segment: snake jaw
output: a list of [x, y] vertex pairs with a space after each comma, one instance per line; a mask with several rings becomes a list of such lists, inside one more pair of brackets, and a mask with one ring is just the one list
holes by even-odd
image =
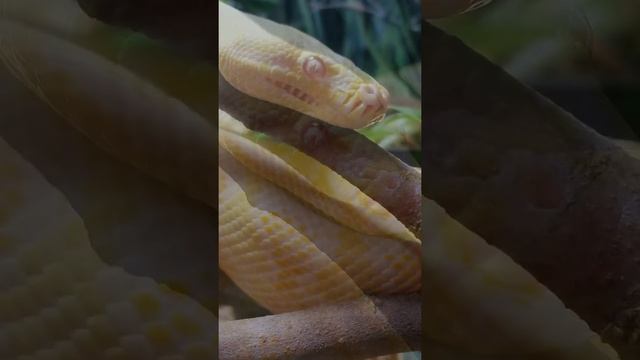
[[351, 111], [353, 112], [353, 116], [360, 118], [373, 114], [374, 115], [373, 119], [376, 119], [385, 113], [388, 105], [388, 92], [383, 87], [370, 84], [364, 84], [359, 87], [356, 98], [357, 98], [357, 105]]
[[[285, 71], [281, 69], [271, 70], [268, 76], [262, 77], [267, 87], [260, 91], [256, 96], [285, 107], [292, 108], [306, 114], [337, 126], [352, 128], [358, 128], [367, 126], [383, 118], [388, 107], [389, 95], [386, 89], [374, 82], [365, 82], [348, 73], [333, 71], [331, 66], [317, 64], [307, 65], [313, 67], [309, 73], [305, 70], [301, 76], [296, 76], [297, 72]], [[252, 91], [259, 89], [254, 81]]]
[[284, 97], [291, 97], [305, 103], [310, 106], [319, 106], [319, 104], [314, 97], [297, 87], [293, 86], [289, 83], [283, 82], [271, 77], [266, 77], [265, 79], [268, 83], [277, 88], [281, 90]]

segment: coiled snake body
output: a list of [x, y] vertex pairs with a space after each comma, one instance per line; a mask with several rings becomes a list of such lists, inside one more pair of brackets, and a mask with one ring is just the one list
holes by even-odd
[[[257, 137], [222, 111], [220, 115], [219, 182], [220, 265], [246, 291], [273, 312], [289, 311], [324, 303], [369, 294], [388, 294], [417, 291], [420, 286], [420, 241], [388, 211], [328, 167], [293, 147], [262, 137]], [[294, 29], [242, 13], [220, 2], [220, 72], [231, 85], [245, 93], [344, 127], [361, 127], [385, 115], [389, 94], [373, 79], [314, 39]]]
[[[120, 40], [116, 31], [85, 16], [72, 0], [4, 0], [0, 9], [0, 57], [6, 69], [61, 119], [107, 153], [200, 202], [219, 209], [219, 266], [250, 296], [275, 313], [371, 294], [388, 294], [425, 291], [425, 337], [443, 359], [459, 351], [468, 358], [500, 358], [534, 354], [534, 358], [612, 359], [611, 351], [553, 295], [508, 258], [454, 221], [432, 201], [423, 198], [423, 230], [427, 238], [420, 257], [420, 239], [390, 211], [330, 168], [302, 151], [248, 129], [226, 112], [214, 108], [206, 95], [215, 94], [215, 68], [159, 51], [150, 62], [131, 45], [126, 52], [112, 45]], [[215, 359], [214, 316], [201, 305], [149, 279], [137, 277], [104, 263], [93, 251], [81, 219], [54, 188], [3, 140], [0, 144], [0, 269], [0, 358]], [[243, 14], [220, 2], [220, 74], [239, 91], [339, 126], [357, 128], [382, 118], [390, 96], [375, 80], [313, 39], [290, 28]], [[217, 200], [210, 180], [219, 162]], [[429, 288], [420, 290], [422, 268]], [[190, 87], [171, 86], [188, 78]], [[219, 118], [218, 139], [213, 124]]]
[[[266, 139], [256, 139], [238, 123], [210, 108], [210, 98], [202, 99], [202, 94], [215, 94], [215, 70], [203, 64], [186, 67], [182, 58], [163, 52], [151, 62], [141, 62], [147, 56], [132, 46], [121, 48], [120, 33], [85, 16], [71, 0], [46, 1], [2, 1], [0, 27], [1, 56], [5, 69], [64, 121], [104, 151], [199, 201], [214, 207], [219, 206], [212, 189], [217, 141], [212, 123], [220, 115], [220, 161], [224, 163], [219, 173], [220, 265], [257, 301], [276, 312], [362, 296], [362, 288], [381, 294], [419, 289], [419, 240], [388, 211], [320, 163]], [[3, 144], [3, 167], [16, 167], [3, 178], [3, 188], [11, 191], [3, 198], [20, 196], [2, 205], [13, 217], [2, 219], [3, 227], [23, 236], [12, 237], [3, 258], [3, 324], [0, 331], [2, 358], [36, 357], [89, 358], [215, 358], [214, 317], [202, 306], [148, 279], [136, 277], [103, 263], [92, 250], [81, 220], [58, 193], [7, 144]], [[386, 109], [387, 93], [369, 77], [347, 63], [331, 65], [330, 55], [317, 52], [301, 66], [317, 81], [351, 66], [341, 77], [332, 77], [345, 85], [343, 94], [333, 100], [342, 103], [340, 117], [360, 126], [380, 118]], [[74, 225], [49, 231], [38, 225], [48, 235], [42, 239], [29, 231], [42, 219], [31, 216], [29, 195], [44, 193], [54, 205], [42, 207]], [[288, 94], [281, 101], [302, 101], [326, 114], [320, 114], [309, 108], [306, 113], [326, 118], [336, 106], [310, 87], [305, 94], [296, 93], [273, 74], [270, 80]], [[263, 178], [270, 178], [285, 182], [299, 199]], [[170, 85], [186, 78], [192, 79], [191, 88]], [[23, 183], [34, 184], [32, 188], [12, 190]], [[391, 271], [379, 272], [385, 262]], [[319, 238], [317, 244], [308, 240], [312, 236]], [[293, 226], [307, 229], [304, 235]], [[201, 95], [193, 90], [201, 85]], [[48, 11], [32, 11], [43, 7]]]

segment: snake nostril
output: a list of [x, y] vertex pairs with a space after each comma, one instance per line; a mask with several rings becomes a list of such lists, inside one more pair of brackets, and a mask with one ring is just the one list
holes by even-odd
[[363, 91], [369, 94], [375, 94], [376, 92], [375, 86], [367, 84], [362, 87]]
[[380, 105], [382, 98], [381, 98], [378, 90], [375, 85], [367, 84], [362, 84], [359, 89], [359, 97], [363, 103], [369, 106]]

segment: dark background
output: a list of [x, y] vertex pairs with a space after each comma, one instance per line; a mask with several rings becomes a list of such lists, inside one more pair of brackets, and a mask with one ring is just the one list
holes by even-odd
[[613, 0], [603, 1], [581, 0], [540, 0], [536, 1], [518, 0], [495, 0], [492, 4], [475, 12], [433, 22], [450, 33], [458, 36], [470, 46], [504, 68], [517, 78], [536, 89], [604, 135], [618, 138], [637, 139], [640, 129], [640, 2], [633, 0]]

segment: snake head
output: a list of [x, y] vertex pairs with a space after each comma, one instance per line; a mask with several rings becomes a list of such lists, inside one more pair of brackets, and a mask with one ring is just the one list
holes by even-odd
[[367, 126], [383, 118], [387, 110], [389, 102], [389, 92], [369, 75], [355, 66], [352, 62], [333, 51], [312, 37], [293, 28], [274, 23], [267, 20], [251, 17], [252, 24], [257, 24], [241, 34], [225, 36], [234, 38], [219, 49], [219, 68], [221, 73], [230, 84], [239, 90], [253, 97], [295, 110], [299, 112], [337, 126], [349, 128], [359, 128]]
[[360, 128], [380, 120], [385, 116], [389, 102], [389, 94], [387, 90], [371, 77], [358, 69], [354, 65], [344, 58], [335, 59], [308, 51], [300, 51], [296, 66], [302, 75], [298, 81], [294, 83], [299, 87], [307, 90], [311, 96], [315, 98], [314, 102], [309, 104], [308, 114], [338, 126]]

